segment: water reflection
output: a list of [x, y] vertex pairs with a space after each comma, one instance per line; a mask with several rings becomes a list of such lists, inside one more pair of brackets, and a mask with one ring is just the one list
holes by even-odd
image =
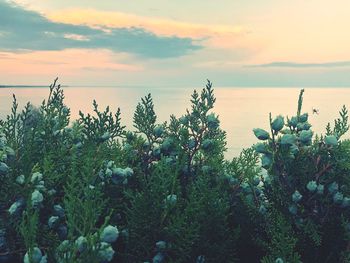
[[[292, 116], [296, 113], [298, 95], [300, 90], [296, 88], [215, 88], [215, 94], [217, 99], [214, 111], [220, 116], [221, 126], [227, 133], [228, 148], [227, 159], [238, 155], [242, 148], [248, 147], [257, 141], [251, 130], [256, 127], [268, 129], [268, 116], [270, 111], [273, 116], [280, 114]], [[66, 87], [65, 89], [66, 103], [71, 109], [73, 118], [77, 118], [79, 110], [87, 113], [92, 111], [92, 102], [95, 98], [100, 107], [105, 108], [108, 104], [113, 112], [120, 106], [122, 114], [122, 124], [133, 130], [132, 122], [133, 114], [139, 99], [149, 93], [152, 94], [158, 119], [161, 122], [169, 120], [169, 115], [174, 114], [178, 117], [185, 113], [186, 108], [190, 108], [190, 96], [193, 90], [182, 88], [102, 88]], [[307, 88], [304, 94], [304, 111], [309, 113], [309, 121], [313, 126], [313, 130], [319, 133], [324, 132], [326, 124], [333, 121], [337, 116], [341, 106], [345, 104], [349, 109], [350, 103], [350, 89], [344, 88]], [[11, 112], [12, 93], [15, 93], [21, 107], [29, 101], [36, 105], [40, 105], [42, 101], [47, 98], [48, 89], [42, 88], [1, 88], [0, 93], [0, 118]], [[319, 114], [312, 114], [312, 108], [319, 109]]]

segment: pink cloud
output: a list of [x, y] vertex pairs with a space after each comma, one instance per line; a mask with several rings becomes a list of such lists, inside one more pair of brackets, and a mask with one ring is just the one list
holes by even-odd
[[[37, 51], [25, 53], [16, 53], [0, 52], [0, 76], [2, 80], [13, 79], [20, 82], [24, 77], [28, 82], [28, 79], [47, 79], [49, 80], [58, 75], [66, 77], [97, 73], [98, 74], [102, 71], [108, 71], [109, 75], [112, 72], [134, 72], [143, 70], [142, 66], [129, 64], [117, 61], [124, 61], [128, 55], [122, 54], [116, 54], [107, 50], [66, 49], [62, 51]], [[22, 84], [17, 82], [14, 84]], [[18, 78], [13, 77], [18, 76]]]

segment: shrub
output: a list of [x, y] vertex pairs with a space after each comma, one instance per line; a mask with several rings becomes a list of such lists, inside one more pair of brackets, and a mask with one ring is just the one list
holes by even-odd
[[64, 93], [56, 79], [49, 89], [49, 97], [37, 108], [29, 103], [20, 112], [15, 95], [10, 115], [0, 121], [0, 256], [0, 262], [195, 262], [349, 262], [350, 219], [350, 142], [341, 138], [349, 130], [347, 109], [343, 107], [333, 126], [328, 124], [324, 135], [317, 135], [312, 132], [307, 113], [302, 113], [303, 90], [301, 91], [296, 115], [289, 118], [279, 115], [275, 118], [270, 115], [270, 130], [253, 129], [259, 142], [231, 160], [225, 160], [226, 134], [220, 127], [219, 117], [213, 112], [215, 98], [211, 82], [199, 93], [195, 90], [191, 97], [191, 106], [182, 117], [170, 116], [170, 122], [158, 123], [151, 94], [141, 99], [134, 114], [134, 131], [127, 131], [121, 123], [121, 113], [119, 109], [113, 114], [108, 106], [103, 112], [93, 100], [93, 115], [80, 112], [78, 120], [70, 120], [70, 110], [64, 105]]
[[[344, 105], [340, 112], [340, 118], [336, 120], [333, 130], [328, 123], [326, 130], [326, 135], [317, 136], [311, 131], [311, 127], [308, 123], [308, 113], [301, 114], [303, 89], [300, 94], [296, 116], [288, 119], [281, 129], [283, 117], [279, 116], [272, 120], [270, 113], [270, 125], [271, 129], [268, 140], [262, 144], [258, 144], [255, 148], [258, 153], [262, 155], [262, 166], [267, 169], [262, 192], [266, 200], [267, 213], [265, 217], [265, 226], [260, 230], [266, 234], [264, 238], [270, 255], [268, 258], [275, 258], [279, 257], [283, 260], [289, 262], [299, 262], [299, 256], [302, 262], [345, 262], [348, 257], [348, 246], [349, 242], [347, 224], [349, 216], [348, 196], [350, 195], [349, 170], [349, 141], [341, 141], [340, 138], [349, 130], [347, 110]], [[283, 243], [285, 248], [290, 243], [289, 253], [280, 251], [274, 240], [276, 234], [282, 239], [277, 243]], [[279, 228], [282, 221], [289, 229], [289, 233], [283, 237], [283, 231]]]

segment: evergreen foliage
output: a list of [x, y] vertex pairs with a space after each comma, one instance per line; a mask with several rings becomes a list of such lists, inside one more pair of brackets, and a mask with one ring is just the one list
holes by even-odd
[[270, 131], [257, 128], [253, 131], [259, 142], [231, 160], [225, 160], [226, 134], [220, 127], [220, 120], [213, 110], [216, 101], [211, 82], [200, 92], [194, 91], [191, 97], [191, 106], [182, 117], [170, 116], [169, 122], [158, 123], [151, 94], [142, 98], [134, 113], [134, 131], [126, 131], [119, 108], [114, 114], [108, 106], [103, 112], [93, 100], [93, 115], [80, 112], [77, 120], [70, 120], [70, 110], [64, 105], [64, 93], [56, 79], [50, 87], [48, 98], [38, 108], [29, 103], [21, 111], [14, 95], [11, 113], [0, 123], [0, 262], [97, 262], [260, 262], [264, 263], [331, 262], [350, 262], [350, 141], [341, 138], [349, 129], [347, 110], [344, 105], [333, 127], [328, 123], [324, 135], [315, 135], [308, 121], [308, 113], [302, 113], [303, 89], [299, 96], [296, 115], [289, 117], [270, 115]]

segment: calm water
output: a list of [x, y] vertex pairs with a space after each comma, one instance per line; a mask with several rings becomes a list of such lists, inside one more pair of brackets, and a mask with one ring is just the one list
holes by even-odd
[[[228, 148], [227, 159], [238, 155], [242, 148], [250, 147], [256, 140], [252, 132], [252, 128], [259, 127], [268, 129], [268, 117], [270, 111], [274, 116], [280, 114], [292, 116], [296, 113], [298, 95], [300, 90], [296, 88], [215, 88], [215, 94], [217, 99], [214, 111], [219, 115], [221, 126], [227, 133]], [[102, 88], [67, 87], [65, 89], [66, 103], [71, 109], [73, 118], [77, 118], [79, 110], [86, 112], [92, 112], [92, 100], [96, 99], [101, 108], [110, 105], [113, 112], [117, 107], [121, 108], [123, 125], [126, 125], [129, 129], [133, 129], [132, 122], [133, 113], [140, 98], [151, 92], [159, 122], [169, 120], [169, 115], [174, 114], [178, 117], [185, 113], [186, 108], [190, 107], [190, 96], [194, 89], [176, 88]], [[350, 108], [350, 88], [306, 88], [304, 95], [304, 112], [308, 112], [310, 116], [309, 122], [313, 125], [313, 130], [319, 133], [323, 133], [328, 122], [333, 123], [334, 118], [338, 117], [338, 112], [343, 104]], [[10, 111], [13, 92], [22, 107], [28, 100], [37, 106], [48, 96], [48, 89], [42, 88], [1, 88], [0, 93], [0, 118], [6, 116]], [[312, 114], [312, 108], [319, 109], [319, 115]]]

